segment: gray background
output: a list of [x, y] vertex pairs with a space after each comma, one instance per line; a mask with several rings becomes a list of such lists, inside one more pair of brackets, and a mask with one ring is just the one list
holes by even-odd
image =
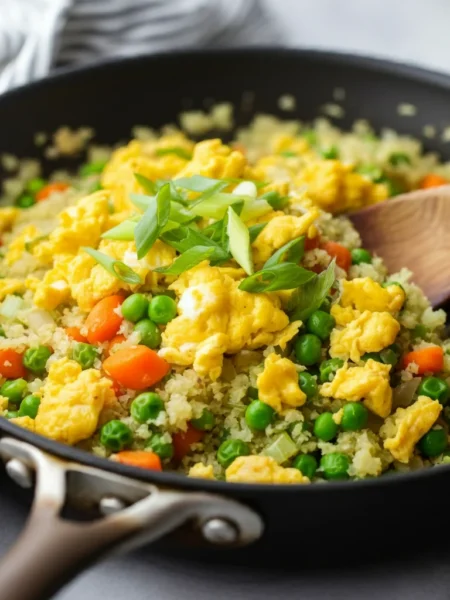
[[[275, 572], [223, 566], [214, 569], [182, 559], [173, 560], [150, 550], [142, 550], [131, 555], [108, 560], [88, 571], [58, 596], [58, 600], [96, 600], [104, 597], [110, 600], [194, 600], [242, 598], [251, 600], [287, 597], [308, 600], [339, 599], [354, 600], [363, 598], [369, 600], [380, 598], [390, 600], [407, 598], [413, 600], [432, 599], [443, 600], [449, 597], [450, 581], [449, 556], [443, 555], [437, 560], [425, 543], [418, 543], [423, 552], [417, 558], [396, 566], [356, 567], [355, 558], [364, 550], [358, 548], [349, 558], [349, 568], [335, 572], [303, 572], [301, 568], [302, 559], [300, 550], [298, 572]], [[410, 62], [445, 71], [450, 71], [450, 0], [264, 0], [268, 8], [281, 25], [281, 43], [292, 45], [356, 52]], [[15, 488], [0, 478], [2, 493], [0, 497], [0, 550], [2, 554], [16, 536], [26, 517], [26, 507], [16, 500]], [[394, 537], [391, 543], [398, 543], [400, 556], [402, 551], [401, 542]], [[437, 512], [442, 511], [442, 503], [437, 500]], [[368, 531], [369, 536], [377, 533]]]

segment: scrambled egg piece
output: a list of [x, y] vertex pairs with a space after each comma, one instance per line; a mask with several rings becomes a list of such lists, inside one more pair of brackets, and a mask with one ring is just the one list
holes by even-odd
[[[74, 257], [70, 256], [60, 257], [53, 269], [49, 270], [37, 287], [34, 298], [34, 302], [38, 307], [48, 310], [52, 310], [72, 297], [83, 311], [89, 311], [100, 299], [116, 293], [121, 290], [134, 290], [136, 287], [121, 280], [109, 273], [88, 254], [82, 250]], [[110, 240], [102, 240], [98, 248], [99, 251], [130, 266], [142, 279], [149, 286], [154, 284], [163, 276], [152, 273], [152, 269], [170, 264], [175, 256], [175, 250], [158, 240], [152, 247], [144, 259], [137, 261], [135, 242], [129, 242]]]
[[282, 331], [287, 331], [294, 336], [296, 329], [290, 325], [287, 315], [281, 310], [279, 298], [273, 294], [253, 294], [238, 289], [239, 281], [230, 276], [229, 270], [210, 266], [205, 262], [184, 273], [170, 286], [180, 298], [178, 304], [179, 316], [169, 322], [162, 336], [162, 346], [159, 354], [171, 363], [181, 365], [194, 365], [194, 369], [202, 376], [210, 375], [213, 380], [221, 374], [223, 353], [234, 354], [243, 349], [257, 349], [274, 343], [276, 339], [284, 344], [288, 341], [289, 334], [279, 337]]
[[335, 328], [331, 333], [330, 342], [330, 356], [345, 359], [351, 358], [352, 361], [358, 362], [362, 355], [368, 352], [377, 352], [390, 345], [394, 342], [397, 335], [400, 330], [400, 325], [388, 312], [375, 312], [365, 311], [353, 321], [352, 321], [341, 330]]
[[20, 209], [12, 207], [2, 207], [0, 210], [0, 233], [9, 230], [15, 222], [20, 213]]
[[232, 150], [229, 146], [222, 144], [221, 139], [213, 139], [199, 142], [195, 146], [192, 160], [182, 169], [178, 175], [180, 177], [189, 177], [195, 174], [217, 179], [228, 178], [239, 178], [245, 176], [247, 161], [245, 157], [241, 152]]
[[17, 293], [22, 294], [26, 289], [26, 285], [24, 280], [9, 278], [0, 279], [0, 300], [3, 300], [6, 296]]
[[413, 454], [415, 445], [425, 433], [429, 431], [438, 418], [443, 407], [440, 403], [425, 396], [419, 396], [416, 402], [406, 408], [398, 408], [392, 416], [386, 420], [384, 424], [380, 429], [380, 436], [385, 439], [383, 447], [390, 451], [393, 457], [397, 460], [403, 463], [408, 463]]
[[403, 306], [405, 299], [405, 293], [401, 287], [397, 285], [391, 285], [385, 288], [375, 281], [367, 277], [363, 278], [356, 278], [350, 281], [346, 280], [342, 280], [342, 294], [340, 300], [341, 307], [353, 307], [359, 311], [385, 312], [394, 313], [398, 312]]
[[389, 373], [392, 365], [386, 365], [370, 359], [362, 366], [349, 367], [347, 363], [337, 370], [335, 377], [331, 382], [322, 385], [320, 391], [322, 396], [345, 400], [353, 402], [362, 400], [366, 407], [374, 413], [385, 419], [390, 414], [392, 407], [392, 390], [390, 386]]
[[115, 401], [115, 396], [111, 386], [111, 381], [102, 377], [99, 371], [95, 369], [89, 369], [82, 371], [81, 366], [75, 361], [64, 358], [52, 363], [47, 380], [40, 391], [42, 395], [41, 402], [36, 419], [26, 423], [22, 420], [12, 418], [12, 421], [33, 430], [37, 433], [57, 441], [73, 445], [92, 436], [96, 429], [100, 413], [104, 405]]
[[254, 259], [256, 268], [260, 268], [274, 252], [290, 241], [303, 235], [307, 234], [320, 214], [316, 208], [312, 208], [310, 211], [300, 217], [291, 215], [276, 216], [271, 220], [268, 223], [257, 237], [252, 246]]
[[375, 184], [365, 177], [353, 171], [353, 165], [345, 165], [337, 160], [310, 160], [304, 167], [294, 181], [297, 186], [307, 186], [307, 193], [319, 207], [329, 212], [337, 213], [380, 202], [386, 199], [388, 195], [387, 187], [383, 184]]
[[41, 232], [33, 225], [27, 225], [21, 229], [20, 233], [18, 233], [10, 243], [5, 254], [5, 261], [8, 266], [12, 266], [15, 262], [19, 260], [25, 251], [26, 244], [39, 236]]
[[334, 318], [337, 326], [341, 326], [343, 327], [349, 324], [360, 316], [360, 312], [354, 309], [349, 306], [345, 307], [345, 308], [337, 304], [333, 304], [331, 308], [330, 313]]
[[298, 407], [304, 404], [306, 400], [306, 394], [299, 388], [298, 373], [293, 362], [286, 358], [283, 358], [272, 352], [265, 360], [263, 372], [257, 378], [258, 395], [260, 400], [273, 408], [276, 412], [280, 413], [285, 405], [292, 407]]
[[272, 457], [254, 456], [243, 456], [236, 458], [230, 466], [226, 470], [226, 478], [227, 482], [240, 483], [275, 484], [306, 484], [310, 482], [309, 478], [304, 476], [298, 469], [280, 467]]
[[197, 463], [190, 468], [188, 475], [189, 477], [193, 477], [211, 480], [215, 479], [212, 465], [207, 466], [200, 462], [201, 463]]

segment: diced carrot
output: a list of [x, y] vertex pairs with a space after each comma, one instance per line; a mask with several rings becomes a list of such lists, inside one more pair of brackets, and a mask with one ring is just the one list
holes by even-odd
[[336, 263], [338, 266], [346, 271], [348, 271], [351, 265], [352, 260], [350, 251], [342, 245], [331, 241], [329, 241], [320, 246], [322, 247], [330, 256], [336, 258]]
[[87, 338], [90, 343], [104, 342], [112, 339], [117, 333], [123, 321], [123, 317], [115, 311], [122, 303], [124, 299], [121, 295], [112, 295], [101, 300], [96, 304], [89, 314], [85, 322], [85, 326], [87, 330]]
[[431, 346], [407, 353], [404, 357], [403, 362], [405, 369], [409, 364], [414, 363], [418, 365], [418, 374], [422, 375], [429, 372], [433, 373], [437, 373], [443, 370], [443, 359], [444, 353], [443, 349], [437, 346]]
[[160, 457], [156, 453], [144, 451], [123, 451], [116, 454], [116, 458], [120, 463], [141, 468], [158, 471], [162, 471], [162, 467]]
[[23, 364], [22, 354], [11, 348], [6, 348], [4, 349], [0, 349], [0, 375], [6, 378], [11, 379], [22, 378], [27, 376], [27, 372]]
[[447, 179], [439, 175], [433, 173], [429, 173], [422, 179], [419, 186], [421, 189], [425, 189], [437, 187], [446, 185], [450, 182]]
[[124, 335], [120, 334], [119, 334], [115, 336], [110, 340], [108, 348], [105, 354], [106, 356], [110, 356], [111, 350], [115, 345], [123, 343], [126, 339]]
[[85, 343], [88, 341], [86, 337], [81, 334], [80, 328], [76, 327], [67, 327], [65, 330], [68, 337], [78, 342], [82, 342]]
[[103, 369], [112, 379], [123, 387], [128, 389], [139, 390], [145, 389], [150, 387], [162, 379], [170, 371], [170, 365], [154, 351], [147, 347], [142, 345], [137, 345], [125, 349], [119, 350], [107, 358], [103, 363]]
[[320, 243], [320, 237], [318, 234], [316, 237], [310, 238], [306, 237], [305, 239], [304, 246], [304, 250], [307, 251], [318, 248]]
[[40, 190], [36, 195], [36, 201], [42, 201], [46, 199], [51, 195], [56, 192], [60, 192], [64, 191], [69, 188], [69, 184], [62, 182], [55, 182], [47, 185]]
[[174, 456], [175, 460], [180, 461], [188, 454], [190, 450], [192, 445], [201, 441], [204, 435], [204, 431], [197, 430], [189, 423], [186, 432], [178, 432], [172, 435], [172, 441], [174, 448]]

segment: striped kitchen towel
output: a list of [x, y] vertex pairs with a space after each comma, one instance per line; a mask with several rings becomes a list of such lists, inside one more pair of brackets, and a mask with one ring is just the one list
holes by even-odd
[[200, 48], [276, 44], [279, 33], [271, 15], [267, 14], [263, 0], [0, 0], [0, 93], [48, 74], [51, 70], [63, 66], [87, 64], [102, 59], [183, 48]]

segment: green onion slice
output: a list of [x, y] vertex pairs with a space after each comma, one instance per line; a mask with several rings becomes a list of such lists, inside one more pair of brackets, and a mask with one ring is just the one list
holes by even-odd
[[285, 262], [299, 263], [304, 254], [304, 248], [305, 236], [302, 236], [289, 242], [283, 246], [272, 255], [263, 266], [263, 269]]
[[125, 282], [133, 285], [142, 284], [142, 280], [140, 276], [128, 266], [124, 263], [113, 258], [99, 251], [89, 247], [82, 247], [82, 249], [98, 262], [107, 271], [112, 275]]
[[299, 289], [294, 291], [289, 301], [288, 306], [291, 321], [300, 320], [304, 322], [314, 311], [318, 309], [326, 297], [335, 280], [335, 262], [334, 258], [327, 269]]
[[165, 184], [158, 192], [154, 200], [149, 206], [136, 227], [134, 233], [138, 259], [142, 259], [148, 252], [154, 243], [158, 238], [169, 219], [171, 202], [170, 184]]
[[248, 275], [252, 275], [254, 271], [253, 263], [250, 245], [250, 238], [248, 229], [230, 205], [227, 213], [228, 219], [227, 230], [229, 241], [229, 246], [231, 254], [238, 263], [245, 271]]
[[188, 270], [191, 269], [203, 261], [210, 259], [214, 252], [214, 248], [210, 246], [197, 246], [189, 249], [182, 254], [169, 266], [155, 269], [156, 272], [172, 275], [179, 275]]
[[293, 263], [281, 263], [271, 267], [263, 269], [244, 279], [239, 286], [239, 289], [246, 291], [255, 293], [294, 289], [304, 285], [308, 282], [317, 278], [316, 274]]

